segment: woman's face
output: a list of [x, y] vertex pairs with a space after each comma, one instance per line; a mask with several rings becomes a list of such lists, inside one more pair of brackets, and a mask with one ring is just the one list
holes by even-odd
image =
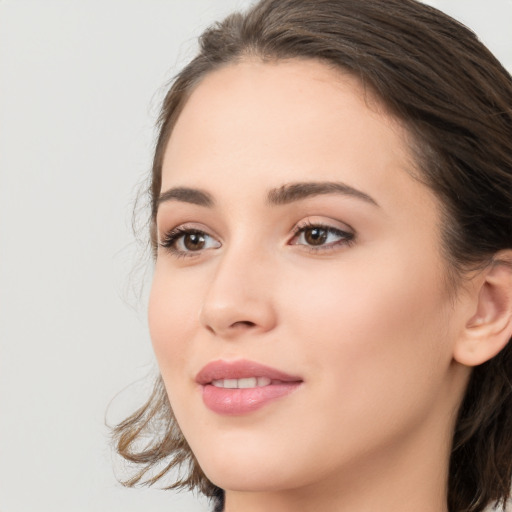
[[445, 459], [454, 414], [467, 377], [453, 361], [452, 352], [459, 324], [456, 303], [447, 289], [445, 266], [441, 253], [439, 204], [432, 192], [411, 176], [415, 171], [402, 128], [384, 113], [353, 77], [314, 61], [295, 60], [277, 63], [244, 62], [212, 72], [196, 87], [178, 120], [165, 152], [157, 225], [159, 244], [149, 308], [150, 333], [173, 411], [184, 434], [207, 477], [222, 488], [246, 491], [291, 489], [329, 481], [354, 481], [370, 467], [383, 469], [387, 475], [408, 461]]

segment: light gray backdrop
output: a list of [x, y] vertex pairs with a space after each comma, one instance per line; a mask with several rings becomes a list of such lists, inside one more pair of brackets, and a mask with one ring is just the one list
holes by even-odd
[[[150, 166], [154, 121], [165, 84], [195, 50], [195, 38], [205, 26], [235, 8], [245, 8], [250, 0], [0, 0], [0, 512], [59, 512], [206, 511], [206, 504], [189, 496], [154, 490], [123, 489], [115, 480], [112, 461], [104, 419], [109, 402], [121, 390], [155, 371], [145, 320], [145, 291], [137, 298], [137, 284], [149, 279], [151, 272], [132, 271], [137, 262], [138, 251], [129, 226], [136, 188]], [[512, 70], [512, 0], [433, 0], [429, 2], [455, 16], [476, 30], [503, 62]], [[140, 384], [129, 387], [110, 406], [108, 417], [113, 422], [138, 403], [148, 386]]]

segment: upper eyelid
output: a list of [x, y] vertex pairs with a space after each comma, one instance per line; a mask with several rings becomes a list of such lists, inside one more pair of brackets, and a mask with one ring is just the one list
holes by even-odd
[[[354, 230], [350, 229], [348, 230], [324, 224], [318, 223], [312, 223], [302, 226], [297, 226], [294, 230], [293, 236], [292, 240], [297, 238], [305, 232], [309, 228], [319, 228], [327, 231], [333, 233], [338, 234], [343, 237], [345, 241], [350, 241], [352, 242], [356, 240], [356, 234]], [[327, 248], [327, 246], [319, 246], [316, 248], [321, 249], [322, 247]]]
[[[332, 219], [328, 220], [312, 220], [311, 218], [307, 218], [302, 221], [300, 221], [295, 224], [294, 231], [302, 229], [309, 227], [322, 227], [326, 229], [330, 229], [355, 235], [356, 231], [350, 224], [337, 220]], [[313, 217], [320, 217], [318, 216], [310, 216]]]
[[[289, 231], [293, 234], [302, 229], [309, 227], [322, 227], [326, 229], [330, 229], [355, 234], [356, 230], [348, 223], [333, 219], [327, 220], [321, 220], [311, 219], [311, 217], [320, 217], [320, 215], [312, 215], [307, 218], [297, 222], [293, 226]], [[202, 222], [189, 221], [177, 224], [171, 228], [164, 228], [160, 227], [157, 221], [157, 226], [158, 240], [163, 237], [176, 230], [185, 231], [195, 231], [202, 232], [220, 241], [223, 239], [216, 233], [216, 231], [204, 225]]]
[[184, 222], [174, 225], [170, 228], [166, 228], [160, 227], [157, 222], [157, 228], [158, 238], [167, 236], [170, 232], [171, 233], [175, 231], [190, 232], [201, 232], [216, 239], [220, 239], [218, 235], [215, 232], [215, 231], [207, 227], [203, 223], [191, 221], [189, 222]]

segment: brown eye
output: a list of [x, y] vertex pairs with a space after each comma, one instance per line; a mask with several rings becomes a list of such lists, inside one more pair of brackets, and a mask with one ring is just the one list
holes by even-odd
[[183, 235], [183, 244], [186, 250], [192, 251], [196, 251], [200, 250], [204, 248], [206, 242], [204, 234], [199, 232], [191, 232]]
[[295, 235], [292, 241], [292, 245], [302, 245], [310, 248], [319, 250], [326, 249], [332, 249], [336, 247], [351, 244], [355, 237], [354, 233], [349, 232], [338, 229], [331, 226], [317, 225], [304, 225], [306, 226], [298, 227], [295, 231]]
[[314, 227], [308, 228], [304, 231], [304, 238], [306, 242], [310, 245], [320, 245], [324, 244], [327, 239], [328, 234], [327, 230], [319, 227]]
[[185, 227], [177, 227], [164, 235], [160, 245], [172, 254], [176, 256], [198, 255], [204, 251], [211, 249], [216, 249], [221, 247], [221, 243], [212, 236], [202, 231], [194, 229], [189, 229]]

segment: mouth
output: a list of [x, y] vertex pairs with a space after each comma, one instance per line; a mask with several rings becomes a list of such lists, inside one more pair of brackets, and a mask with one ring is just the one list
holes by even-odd
[[264, 387], [272, 384], [277, 382], [270, 379], [266, 377], [246, 377], [248, 378], [234, 379], [223, 379], [213, 380], [210, 384], [218, 388], [237, 389], [243, 389], [259, 387]]
[[196, 382], [201, 385], [203, 401], [207, 408], [218, 414], [225, 415], [240, 415], [252, 412], [279, 398], [283, 397], [300, 388], [303, 382], [302, 378], [255, 362], [246, 360], [228, 361], [218, 360], [207, 364], [196, 376]]

